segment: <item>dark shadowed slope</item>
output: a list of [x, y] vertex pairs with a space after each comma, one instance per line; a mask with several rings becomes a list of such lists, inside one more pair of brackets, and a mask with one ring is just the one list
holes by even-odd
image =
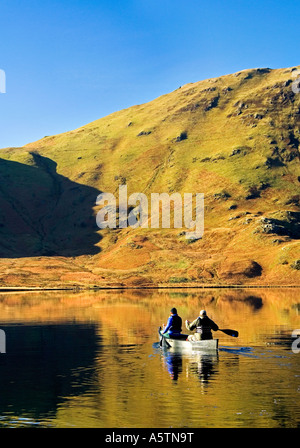
[[32, 153], [27, 155], [31, 160], [31, 165], [0, 159], [0, 257], [29, 257], [43, 255], [51, 256], [55, 255], [74, 256], [85, 254], [96, 254], [100, 250], [94, 245], [99, 242], [100, 237], [96, 234], [97, 228], [93, 212], [93, 208], [96, 198], [99, 193], [95, 188], [73, 182], [56, 172], [56, 163], [49, 158], [41, 156], [36, 153]]

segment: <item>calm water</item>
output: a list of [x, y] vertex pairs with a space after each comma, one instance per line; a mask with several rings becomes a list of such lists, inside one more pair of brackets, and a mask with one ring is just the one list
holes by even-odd
[[[122, 291], [79, 293], [24, 293], [0, 295], [0, 327], [6, 333], [6, 353], [0, 354], [0, 427], [53, 427], [156, 428], [216, 428], [244, 427], [249, 428], [295, 428], [300, 426], [300, 353], [292, 352], [292, 331], [300, 328], [300, 291], [295, 289], [237, 291], [223, 290]], [[222, 328], [231, 328], [239, 331], [239, 338], [235, 339], [218, 332], [214, 334], [219, 340], [219, 355], [162, 351], [159, 347], [157, 330], [159, 325], [166, 322], [172, 306], [176, 306], [182, 318], [192, 320], [197, 316], [200, 309], [205, 308], [208, 314]]]

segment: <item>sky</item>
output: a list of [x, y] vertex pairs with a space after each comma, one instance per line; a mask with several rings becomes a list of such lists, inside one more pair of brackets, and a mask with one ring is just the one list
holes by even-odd
[[185, 84], [232, 73], [249, 68], [276, 68], [293, 67], [300, 64], [299, 47], [299, 6], [297, 0], [217, 0], [59, 0], [0, 0], [0, 68], [5, 74], [5, 93], [0, 93], [0, 148], [11, 146], [20, 146], [44, 137], [72, 130], [119, 110], [150, 101]]

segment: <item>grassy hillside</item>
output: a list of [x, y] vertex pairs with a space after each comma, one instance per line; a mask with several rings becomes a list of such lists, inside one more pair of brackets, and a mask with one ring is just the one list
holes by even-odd
[[[300, 284], [300, 176], [299, 153], [300, 127], [300, 95], [291, 91], [297, 67], [278, 70], [254, 69], [186, 85], [149, 103], [128, 108], [69, 132], [44, 138], [21, 148], [1, 149], [0, 168], [1, 181], [0, 190], [0, 261], [2, 285], [132, 285], [269, 284]], [[127, 183], [128, 193], [143, 192], [150, 198], [152, 192], [205, 193], [205, 231], [202, 239], [193, 242], [185, 238], [184, 229], [98, 229], [95, 219], [97, 195], [101, 192], [111, 192], [118, 196], [118, 185]]]

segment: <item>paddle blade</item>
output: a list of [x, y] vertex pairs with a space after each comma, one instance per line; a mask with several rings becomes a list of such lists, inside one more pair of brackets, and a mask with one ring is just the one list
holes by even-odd
[[230, 329], [219, 329], [219, 330], [228, 335], [234, 337], [238, 337], [239, 334], [238, 331]]
[[159, 343], [160, 345], [161, 348], [163, 344], [163, 337], [161, 333], [161, 327], [159, 327], [158, 331], [160, 339]]
[[160, 341], [159, 343], [161, 348], [162, 347], [170, 348], [171, 346], [167, 341], [166, 339], [161, 332], [161, 327], [159, 327], [159, 331]]

